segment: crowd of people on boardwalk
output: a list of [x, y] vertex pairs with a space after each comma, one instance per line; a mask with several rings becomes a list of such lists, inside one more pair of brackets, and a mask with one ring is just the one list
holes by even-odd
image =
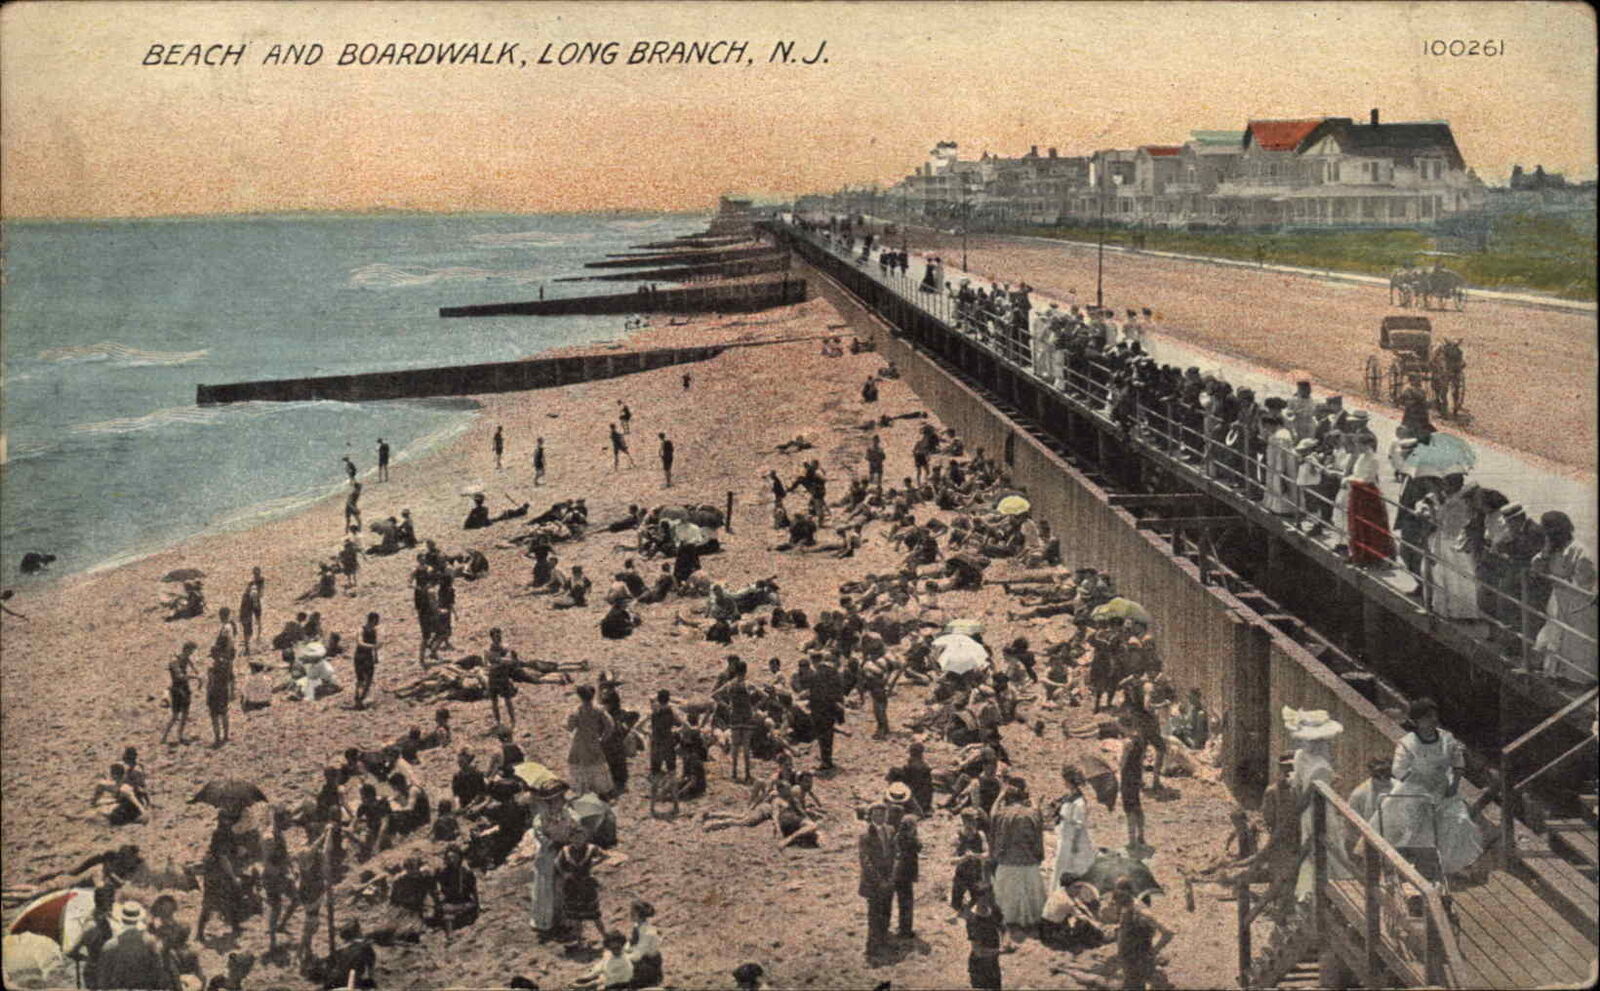
[[[976, 287], [966, 277], [950, 286], [940, 258], [928, 258], [921, 289], [950, 297], [954, 325], [1051, 384], [1110, 416], [1118, 425], [1225, 485], [1240, 491], [1291, 526], [1322, 539], [1354, 566], [1388, 572], [1397, 565], [1416, 580], [1412, 593], [1436, 616], [1472, 625], [1504, 654], [1508, 668], [1587, 686], [1600, 677], [1600, 630], [1594, 557], [1574, 540], [1574, 522], [1561, 510], [1534, 515], [1500, 491], [1468, 480], [1477, 460], [1467, 443], [1432, 423], [1430, 397], [1419, 378], [1411, 377], [1397, 398], [1403, 414], [1394, 442], [1383, 452], [1366, 411], [1346, 408], [1342, 396], [1314, 397], [1309, 375], [1296, 371], [1292, 395], [1258, 397], [1249, 387], [1236, 388], [1220, 375], [1158, 362], [1142, 343], [1155, 315], [1150, 308], [1115, 310], [1070, 302], [1033, 306], [1028, 285]], [[865, 224], [835, 217], [826, 225], [798, 221], [848, 250]], [[1401, 485], [1397, 499], [1386, 499], [1381, 487], [1386, 473]]]

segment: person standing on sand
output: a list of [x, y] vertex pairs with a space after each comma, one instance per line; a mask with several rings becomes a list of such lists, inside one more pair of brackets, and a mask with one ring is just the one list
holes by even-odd
[[219, 747], [229, 741], [229, 722], [228, 707], [235, 694], [234, 681], [233, 656], [231, 651], [224, 652], [214, 648], [212, 661], [208, 674], [206, 690], [206, 699], [214, 738], [213, 747]]
[[353, 657], [353, 668], [355, 676], [355, 695], [352, 708], [359, 710], [367, 707], [367, 698], [371, 689], [378, 659], [378, 635], [377, 628], [380, 621], [379, 612], [368, 612], [365, 625], [361, 629]]
[[262, 621], [262, 606], [265, 582], [260, 567], [252, 567], [252, 576], [241, 597], [239, 612], [239, 620], [242, 628], [243, 652], [249, 654], [255, 634], [264, 629]]
[[378, 477], [379, 482], [389, 480], [389, 473], [388, 469], [390, 458], [390, 447], [383, 438], [379, 438], [377, 445], [377, 455]]
[[682, 389], [685, 391], [689, 391], [692, 383], [692, 373], [687, 371], [682, 374]]
[[631, 468], [636, 466], [629, 452], [623, 432], [619, 430], [616, 423], [610, 423], [609, 428], [610, 443], [613, 456], [613, 471], [618, 470], [620, 458], [626, 457]]
[[[1118, 911], [1117, 955], [1122, 971], [1120, 986], [1138, 991], [1152, 987], [1159, 962], [1159, 954], [1174, 937], [1174, 931], [1156, 919], [1148, 910], [1141, 906], [1136, 898], [1131, 881], [1125, 878], [1118, 881], [1113, 891], [1113, 903]], [[1154, 938], [1160, 932], [1160, 940]]]
[[888, 943], [893, 898], [896, 849], [894, 832], [888, 825], [888, 807], [879, 801], [868, 809], [868, 824], [858, 840], [858, 854], [859, 872], [858, 895], [866, 901], [867, 923], [866, 957], [870, 961], [876, 960]]
[[501, 469], [504, 449], [504, 440], [502, 427], [497, 424], [492, 439], [492, 445], [494, 456], [496, 469]]
[[534, 474], [534, 485], [542, 484], [546, 469], [546, 461], [543, 438], [536, 438], [536, 445], [532, 459]]
[[594, 705], [595, 691], [593, 686], [584, 684], [575, 689], [580, 704], [569, 716], [566, 723], [571, 739], [568, 758], [569, 780], [575, 796], [589, 793], [604, 796], [613, 792], [613, 782], [601, 742], [611, 728], [611, 717]]
[[342, 459], [344, 468], [347, 476], [347, 480], [353, 483], [356, 479], [357, 469], [354, 463], [348, 455], [344, 455]]
[[176, 658], [168, 666], [170, 679], [169, 698], [171, 717], [161, 736], [161, 743], [165, 744], [172, 729], [176, 725], [179, 745], [187, 744], [188, 740], [185, 735], [186, 725], [192, 699], [192, 682], [199, 682], [201, 678], [190, 670], [190, 663], [197, 644], [190, 640], [184, 644]]
[[622, 433], [627, 436], [631, 431], [631, 425], [632, 415], [631, 410], [626, 403], [619, 400], [620, 409], [619, 418]]
[[658, 432], [660, 443], [660, 459], [665, 479], [664, 487], [672, 487], [672, 470], [675, 457], [675, 447], [672, 441], [668, 439], [664, 432]]
[[347, 532], [352, 526], [359, 532], [361, 525], [361, 517], [359, 502], [363, 487], [361, 483], [352, 478], [350, 491], [347, 498], [344, 510], [344, 521]]

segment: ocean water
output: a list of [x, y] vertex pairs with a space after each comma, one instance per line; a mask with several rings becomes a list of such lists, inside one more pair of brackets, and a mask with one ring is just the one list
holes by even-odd
[[439, 319], [439, 306], [536, 298], [542, 284], [548, 298], [620, 290], [614, 283], [554, 283], [602, 255], [704, 228], [704, 216], [448, 215], [394, 214], [7, 223], [3, 226], [4, 293], [0, 295], [0, 418], [5, 454], [0, 469], [0, 579], [16, 582], [20, 557], [29, 550], [56, 554], [52, 575], [118, 564], [207, 531], [245, 526], [299, 507], [340, 488], [347, 452], [364, 472], [375, 464], [377, 438], [388, 440], [396, 463], [415, 457], [468, 427], [477, 406], [468, 399], [243, 404], [203, 408], [194, 405], [196, 384], [516, 359], [556, 346], [615, 338], [622, 332], [620, 317]]

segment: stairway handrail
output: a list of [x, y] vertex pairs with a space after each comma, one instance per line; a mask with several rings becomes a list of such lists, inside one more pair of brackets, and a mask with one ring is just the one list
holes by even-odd
[[[1368, 856], [1376, 855], [1422, 894], [1430, 940], [1425, 964], [1427, 981], [1449, 987], [1461, 987], [1460, 977], [1466, 970], [1453, 929], [1436, 886], [1428, 880], [1324, 781], [1314, 781], [1313, 785], [1317, 799], [1336, 812], [1350, 825], [1354, 827], [1366, 844]], [[1324, 842], [1333, 831], [1329, 830], [1324, 833]], [[1326, 897], [1319, 890], [1317, 897]], [[1435, 946], [1440, 953], [1435, 958]]]

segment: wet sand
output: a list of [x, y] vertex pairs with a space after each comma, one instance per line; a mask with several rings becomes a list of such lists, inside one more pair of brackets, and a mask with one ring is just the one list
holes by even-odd
[[[805, 458], [820, 457], [840, 493], [852, 467], [861, 471], [868, 416], [923, 408], [901, 381], [885, 381], [877, 406], [862, 406], [859, 384], [884, 363], [875, 353], [827, 359], [811, 341], [733, 350], [694, 367], [688, 392], [678, 368], [553, 390], [482, 397], [483, 414], [461, 437], [418, 462], [395, 465], [386, 484], [365, 475], [365, 520], [412, 509], [420, 538], [484, 550], [493, 570], [479, 582], [458, 584], [458, 653], [480, 652], [494, 624], [525, 659], [580, 660], [619, 673], [625, 706], [643, 712], [657, 687], [681, 701], [704, 697], [730, 651], [745, 657], [762, 680], [767, 657], [780, 656], [787, 677], [808, 634], [780, 633], [723, 647], [672, 621], [697, 603], [686, 598], [643, 608], [644, 626], [619, 643], [598, 637], [601, 608], [553, 612], [545, 599], [515, 596], [529, 569], [519, 552], [493, 547], [522, 529], [514, 522], [466, 533], [464, 487], [481, 483], [498, 510], [507, 493], [541, 511], [555, 500], [586, 496], [595, 524], [617, 517], [630, 504], [738, 501], [725, 552], [705, 560], [712, 577], [738, 585], [776, 573], [787, 605], [814, 615], [836, 602], [838, 583], [894, 567], [877, 523], [856, 559], [775, 553], [764, 467], [792, 478]], [[276, 695], [269, 709], [232, 716], [232, 743], [163, 747], [165, 665], [185, 638], [209, 644], [218, 606], [235, 604], [254, 564], [266, 574], [265, 624], [268, 637], [280, 629], [340, 536], [342, 499], [332, 499], [251, 531], [200, 538], [128, 566], [24, 589], [9, 604], [31, 619], [5, 618], [3, 661], [3, 880], [8, 889], [118, 843], [138, 842], [155, 868], [199, 861], [213, 819], [210, 809], [184, 802], [207, 778], [240, 777], [257, 782], [272, 800], [296, 804], [314, 794], [321, 767], [349, 745], [380, 745], [431, 721], [433, 704], [412, 705], [389, 694], [418, 674], [407, 555], [364, 559], [357, 592], [311, 603], [349, 642], [369, 610], [383, 615], [374, 709], [344, 709], [348, 692], [308, 704]], [[894, 966], [868, 967], [862, 957], [866, 919], [857, 884], [855, 803], [876, 798], [911, 738], [900, 726], [926, 693], [907, 687], [890, 702], [894, 737], [872, 741], [870, 714], [853, 708], [837, 752], [842, 771], [818, 782], [826, 808], [821, 849], [776, 851], [769, 826], [704, 834], [696, 821], [703, 810], [742, 810], [746, 788], [728, 781], [725, 757], [713, 755], [710, 791], [671, 822], [647, 818], [643, 758], [633, 760], [630, 789], [617, 805], [621, 858], [598, 871], [607, 924], [621, 924], [634, 897], [655, 903], [670, 985], [728, 987], [730, 970], [749, 959], [763, 963], [773, 987], [966, 986], [966, 941], [947, 904], [955, 825], [946, 812], [924, 825], [917, 940]], [[482, 917], [450, 941], [431, 931], [419, 947], [379, 951], [381, 987], [501, 987], [515, 974], [555, 988], [581, 975], [589, 963], [535, 940], [527, 924], [527, 868], [510, 865], [481, 878]], [[1173, 779], [1181, 798], [1146, 805], [1154, 871], [1170, 892], [1155, 913], [1179, 929], [1166, 974], [1179, 987], [1226, 987], [1235, 973], [1232, 910], [1202, 888], [1198, 915], [1184, 914], [1179, 869], [1210, 860], [1226, 835], [1227, 792], [1209, 781]], [[659, 347], [756, 336], [805, 336], [834, 332], [847, 321], [820, 299], [796, 308], [639, 331], [628, 346]], [[151, 822], [113, 830], [92, 818], [88, 790], [127, 744], [139, 747], [157, 802]], [[1017, 724], [1004, 731], [1018, 769], [1044, 799], [1059, 794], [1059, 767], [1095, 747], [1063, 738], [1060, 722], [1089, 723], [1087, 710], [1032, 711], [1047, 723], [1042, 737]], [[570, 688], [537, 684], [517, 696], [519, 740], [531, 757], [564, 772]], [[1105, 983], [1106, 948], [1073, 959], [1030, 941], [1001, 960], [1008, 986], [1064, 986], [1099, 968]], [[945, 595], [947, 613], [986, 618], [992, 644], [1025, 634], [1038, 644], [1069, 632], [1061, 623], [1009, 624], [1001, 590]], [[175, 567], [202, 567], [212, 612], [202, 619], [165, 624], [154, 611], [160, 576]], [[626, 555], [612, 534], [557, 546], [563, 565], [581, 563], [596, 579], [595, 601]], [[489, 703], [452, 703], [457, 745], [491, 755]], [[621, 399], [632, 407], [634, 468], [613, 472], [605, 434]], [[884, 431], [888, 478], [909, 475], [916, 419]], [[454, 752], [426, 751], [422, 774], [436, 800], [447, 793]], [[1121, 815], [1095, 806], [1091, 825], [1100, 846], [1120, 846], [1126, 837]], [[654, 438], [664, 429], [677, 445], [676, 485], [662, 489]], [[258, 964], [251, 986], [304, 986], [288, 969]], [[531, 486], [533, 437], [544, 436], [550, 465], [545, 486]], [[249, 919], [239, 949], [265, 950], [264, 917]], [[496, 423], [506, 429], [506, 468], [496, 472], [488, 441]], [[229, 944], [216, 941], [201, 951], [207, 975], [219, 971]], [[197, 695], [189, 733], [209, 742], [203, 695]], [[791, 457], [773, 449], [801, 432], [816, 448]], [[181, 922], [194, 923], [200, 894], [179, 892]], [[943, 767], [953, 748], [930, 741], [929, 761]], [[153, 889], [128, 891], [148, 904]]]

